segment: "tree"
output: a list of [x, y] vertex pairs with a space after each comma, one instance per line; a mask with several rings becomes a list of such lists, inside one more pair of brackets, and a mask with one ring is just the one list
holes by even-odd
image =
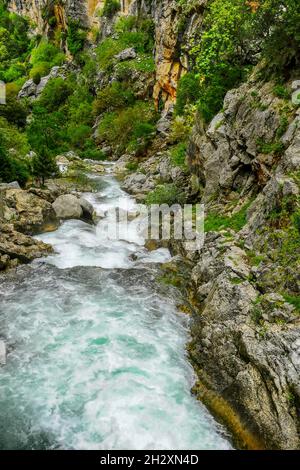
[[0, 181], [7, 183], [14, 181], [18, 181], [21, 186], [24, 186], [29, 176], [28, 169], [25, 163], [15, 158], [10, 157], [0, 141]]
[[42, 180], [43, 187], [45, 183], [45, 179], [57, 175], [58, 171], [56, 163], [54, 159], [46, 149], [47, 148], [43, 148], [39, 154], [33, 157], [32, 166], [32, 172], [33, 176], [37, 177], [37, 178]]
[[1, 143], [0, 144], [0, 179], [4, 182], [8, 182], [12, 181], [13, 171], [13, 167], [12, 162]]

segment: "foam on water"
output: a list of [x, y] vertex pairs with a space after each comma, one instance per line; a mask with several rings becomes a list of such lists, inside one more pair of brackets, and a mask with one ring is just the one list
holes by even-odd
[[[190, 391], [194, 378], [193, 371], [186, 358], [185, 345], [188, 338], [187, 318], [176, 310], [176, 299], [159, 293], [147, 281], [147, 269], [138, 267], [129, 255], [136, 254], [140, 264], [166, 261], [171, 256], [167, 250], [161, 249], [148, 253], [140, 240], [112, 241], [98, 234], [102, 231], [80, 221], [67, 221], [55, 232], [38, 237], [54, 245], [57, 254], [45, 259], [49, 266], [38, 263], [18, 282], [7, 282], [0, 298], [0, 330], [9, 345], [7, 364], [0, 372], [0, 448], [130, 449], [226, 449], [231, 447], [222, 429], [209, 414], [205, 408], [192, 397]], [[105, 176], [106, 186], [100, 193], [86, 195], [98, 211], [119, 203], [119, 195], [134, 208], [136, 203], [122, 192], [114, 178]], [[134, 274], [142, 277], [134, 281]]]

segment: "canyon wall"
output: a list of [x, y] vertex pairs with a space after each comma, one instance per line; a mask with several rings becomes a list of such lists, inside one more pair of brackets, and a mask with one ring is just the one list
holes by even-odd
[[[155, 29], [154, 40], [154, 50], [156, 70], [156, 82], [154, 88], [154, 98], [157, 109], [163, 109], [167, 110], [176, 102], [177, 85], [180, 77], [188, 71], [188, 57], [189, 45], [194, 35], [201, 25], [207, 0], [200, 0], [186, 11], [183, 11], [183, 7], [175, 0], [155, 0], [151, 1], [139, 0], [121, 0], [121, 9], [118, 15], [129, 15], [146, 16], [153, 19]], [[68, 17], [81, 21], [82, 25], [88, 28], [95, 26], [99, 27], [100, 23], [98, 12], [102, 9], [104, 4], [104, 0], [63, 0], [59, 2], [52, 2], [48, 0], [9, 0], [9, 6], [11, 10], [31, 19], [39, 33], [47, 33], [49, 28], [47, 21], [47, 8], [51, 16], [55, 16], [58, 24], [62, 29], [66, 29]]]

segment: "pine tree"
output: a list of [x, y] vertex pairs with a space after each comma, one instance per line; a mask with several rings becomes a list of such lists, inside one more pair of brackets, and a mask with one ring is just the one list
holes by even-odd
[[57, 175], [58, 169], [56, 164], [53, 158], [47, 150], [43, 149], [39, 154], [33, 157], [32, 166], [32, 175], [42, 180], [43, 187], [45, 183], [45, 179]]

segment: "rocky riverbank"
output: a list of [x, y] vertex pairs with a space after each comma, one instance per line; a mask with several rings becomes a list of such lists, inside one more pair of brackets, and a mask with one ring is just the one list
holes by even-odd
[[[228, 93], [225, 99], [223, 112], [215, 118], [207, 130], [202, 126], [200, 118], [196, 121], [188, 147], [188, 163], [192, 176], [187, 171], [174, 165], [167, 147], [163, 153], [155, 153], [138, 164], [136, 171], [126, 175], [122, 186], [142, 201], [164, 183], [169, 189], [173, 182], [186, 201], [191, 202], [197, 198], [206, 205], [206, 235], [204, 245], [200, 251], [192, 254], [185, 251], [182, 243], [172, 241], [170, 245], [173, 255], [181, 255], [181, 261], [170, 268], [166, 279], [184, 287], [192, 317], [192, 340], [189, 346], [189, 355], [200, 379], [193, 391], [236, 433], [238, 445], [247, 448], [269, 448], [292, 449], [299, 448], [300, 374], [299, 343], [300, 330], [299, 299], [300, 288], [299, 279], [300, 262], [298, 221], [299, 213], [299, 179], [300, 157], [299, 110], [289, 99], [279, 98], [273, 94], [274, 83], [262, 84], [253, 75], [248, 83]], [[291, 82], [286, 84], [291, 96], [295, 85]], [[125, 167], [124, 158], [117, 165], [121, 172]], [[278, 139], [277, 148], [266, 143]], [[184, 264], [190, 275], [182, 275]]]
[[[93, 185], [83, 174], [80, 181], [73, 178], [61, 178], [47, 180], [44, 188], [36, 187], [31, 187], [22, 190], [17, 183], [0, 185], [0, 271], [15, 267], [20, 264], [27, 263], [51, 253], [53, 250], [51, 246], [33, 238], [33, 236], [42, 233], [56, 230], [62, 221], [68, 219], [81, 219], [93, 223], [94, 211], [92, 205], [81, 196], [83, 191], [93, 190]], [[103, 171], [95, 161], [81, 165], [88, 171]], [[58, 164], [62, 157], [58, 158]]]

